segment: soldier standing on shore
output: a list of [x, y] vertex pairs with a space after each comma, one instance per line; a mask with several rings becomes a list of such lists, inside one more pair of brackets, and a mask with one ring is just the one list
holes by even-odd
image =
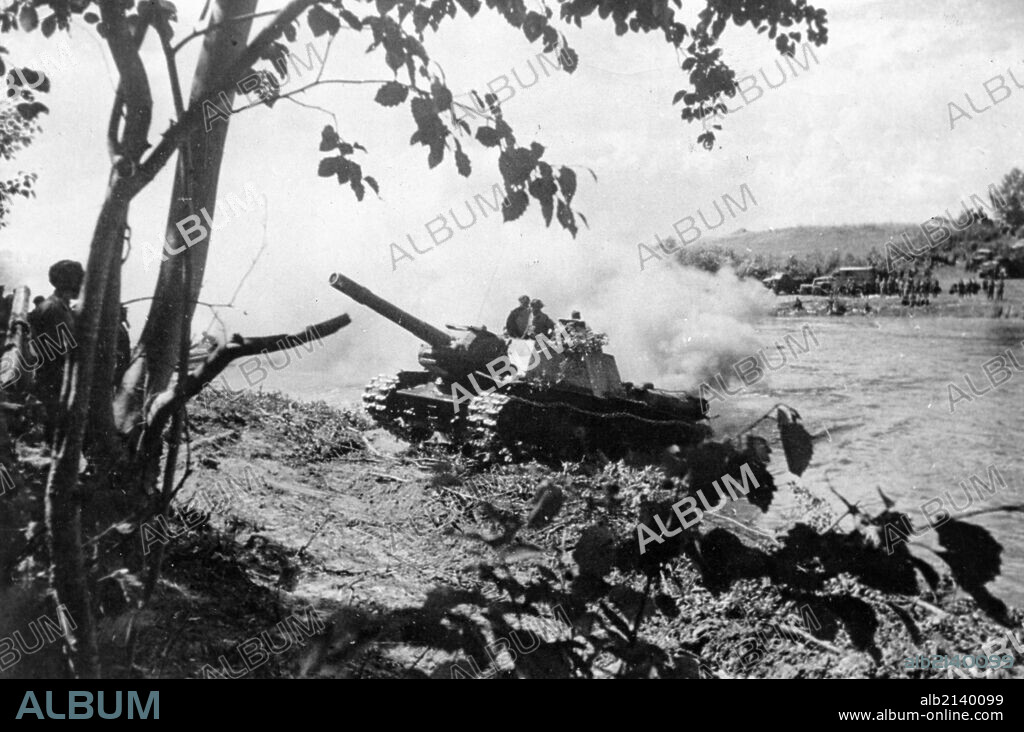
[[66, 363], [73, 357], [74, 341], [66, 354], [61, 353], [55, 358], [50, 350], [49, 344], [60, 344], [67, 336], [75, 333], [75, 317], [70, 304], [71, 300], [78, 298], [84, 278], [84, 269], [78, 261], [63, 260], [52, 265], [49, 271], [49, 281], [55, 288], [54, 292], [29, 315], [29, 323], [32, 331], [34, 356], [40, 361], [34, 373], [34, 394], [43, 405], [45, 412], [44, 432], [47, 443], [51, 441], [57, 421]]

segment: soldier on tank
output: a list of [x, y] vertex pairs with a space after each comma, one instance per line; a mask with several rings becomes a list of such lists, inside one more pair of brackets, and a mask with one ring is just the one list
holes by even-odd
[[544, 306], [542, 301], [538, 299], [533, 299], [530, 303], [530, 314], [529, 323], [526, 329], [526, 337], [535, 338], [540, 335], [549, 336], [553, 334], [555, 326], [553, 321], [541, 310]]
[[505, 330], [507, 336], [513, 338], [523, 338], [529, 324], [530, 314], [530, 298], [525, 295], [519, 298], [520, 305], [509, 313], [506, 321]]

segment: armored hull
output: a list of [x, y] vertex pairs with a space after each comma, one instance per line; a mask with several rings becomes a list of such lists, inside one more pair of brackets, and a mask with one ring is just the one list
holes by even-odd
[[499, 385], [456, 406], [451, 392], [432, 380], [430, 372], [404, 372], [391, 376], [381, 375], [367, 386], [362, 399], [367, 411], [375, 421], [397, 437], [414, 442], [427, 440], [436, 432], [469, 454], [492, 460], [532, 458], [555, 460], [575, 460], [590, 452], [599, 451], [614, 460], [636, 453], [656, 454], [667, 446], [696, 444], [711, 436], [711, 430], [704, 421], [703, 406], [697, 399], [667, 395], [651, 390], [635, 389], [620, 396], [602, 397], [580, 390], [538, 385], [525, 381]]

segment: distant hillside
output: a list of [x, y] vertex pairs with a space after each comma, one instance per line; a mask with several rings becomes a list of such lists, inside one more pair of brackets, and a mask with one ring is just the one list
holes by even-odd
[[785, 258], [794, 255], [802, 257], [818, 252], [827, 255], [837, 249], [843, 258], [848, 252], [857, 257], [864, 257], [874, 247], [881, 253], [887, 240], [903, 231], [908, 231], [912, 234], [917, 227], [912, 224], [864, 224], [860, 225], [821, 226], [803, 226], [756, 232], [742, 230], [706, 241], [707, 244], [734, 250], [738, 256], [746, 253], [770, 255]]

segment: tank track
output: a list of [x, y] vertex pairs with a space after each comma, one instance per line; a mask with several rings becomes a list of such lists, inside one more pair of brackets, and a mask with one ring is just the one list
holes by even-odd
[[517, 455], [501, 438], [502, 432], [499, 427], [499, 421], [502, 416], [502, 412], [512, 401], [512, 397], [498, 393], [489, 393], [474, 399], [468, 406], [465, 418], [464, 445], [465, 451], [487, 462], [504, 462], [513, 460]]
[[[537, 402], [504, 393], [491, 393], [475, 399], [468, 407], [465, 419], [464, 441], [465, 451], [487, 462], [507, 462], [530, 457], [543, 461], [571, 459], [579, 459], [584, 453], [598, 449], [614, 459], [632, 449], [649, 450], [661, 443], [672, 444], [672, 439], [654, 439], [652, 433], [671, 428], [672, 422], [663, 423], [623, 412], [603, 414], [564, 404]], [[692, 425], [700, 440], [711, 435], [710, 428]], [[531, 434], [517, 438], [518, 427], [529, 424], [535, 428]]]
[[402, 378], [402, 375], [390, 375], [382, 374], [371, 380], [365, 388], [362, 397], [364, 407], [369, 416], [384, 429], [401, 439], [411, 442], [423, 441], [432, 435], [424, 428], [407, 424], [402, 412], [393, 402], [393, 395], [400, 389], [418, 385], [419, 379]]

